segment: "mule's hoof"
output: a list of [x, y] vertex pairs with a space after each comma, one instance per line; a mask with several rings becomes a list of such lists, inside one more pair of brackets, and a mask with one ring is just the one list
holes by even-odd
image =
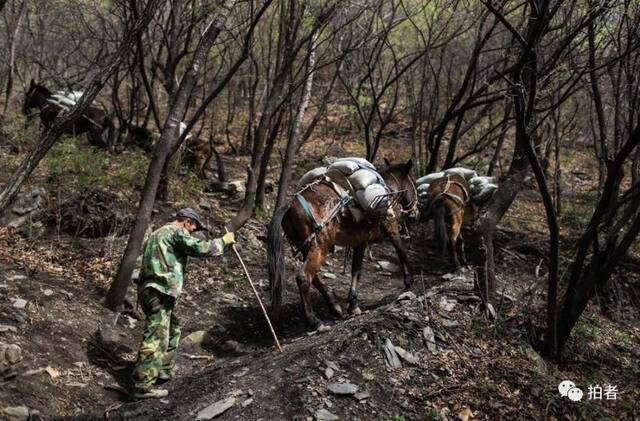
[[337, 317], [342, 317], [343, 315], [343, 311], [340, 305], [338, 304], [334, 304], [331, 308], [333, 315]]
[[319, 334], [320, 333], [328, 332], [331, 328], [329, 325], [321, 324], [320, 324], [316, 330]]
[[358, 307], [356, 307], [350, 311], [351, 314], [355, 316], [361, 315], [362, 314], [362, 310]]

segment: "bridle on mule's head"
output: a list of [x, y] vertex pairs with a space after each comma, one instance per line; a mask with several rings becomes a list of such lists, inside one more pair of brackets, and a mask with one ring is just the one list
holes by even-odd
[[[401, 213], [410, 214], [414, 213], [418, 211], [418, 196], [416, 188], [414, 183], [410, 176], [407, 175], [407, 180], [410, 185], [409, 189], [403, 189], [403, 185], [398, 178], [390, 168], [387, 173], [393, 178], [399, 189], [402, 189], [402, 195], [404, 202], [408, 203], [407, 207], [403, 202], [401, 211]], [[409, 191], [411, 190], [413, 193], [413, 198], [409, 198]]]

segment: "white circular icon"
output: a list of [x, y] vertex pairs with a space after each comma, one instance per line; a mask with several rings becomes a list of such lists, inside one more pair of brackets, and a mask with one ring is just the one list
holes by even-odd
[[558, 389], [560, 394], [564, 397], [568, 396], [568, 391], [576, 387], [575, 383], [566, 379], [559, 384]]
[[580, 401], [582, 399], [583, 395], [583, 391], [577, 387], [573, 387], [567, 392], [567, 396], [571, 401], [576, 402]]

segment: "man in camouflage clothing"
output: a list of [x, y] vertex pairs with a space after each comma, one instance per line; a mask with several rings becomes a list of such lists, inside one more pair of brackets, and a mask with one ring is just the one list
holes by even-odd
[[190, 234], [195, 231], [202, 230], [203, 226], [197, 213], [189, 207], [178, 211], [175, 220], [152, 233], [144, 244], [142, 266], [138, 291], [138, 300], [146, 317], [143, 337], [133, 375], [134, 387], [133, 397], [137, 399], [164, 397], [168, 395], [168, 390], [155, 388], [156, 381], [163, 382], [171, 379], [171, 371], [175, 363], [181, 332], [178, 320], [173, 311], [176, 302], [182, 290], [184, 278], [184, 272], [188, 257], [208, 257], [222, 254], [226, 248], [235, 242], [234, 233], [228, 233], [221, 237], [209, 241], [198, 239]]

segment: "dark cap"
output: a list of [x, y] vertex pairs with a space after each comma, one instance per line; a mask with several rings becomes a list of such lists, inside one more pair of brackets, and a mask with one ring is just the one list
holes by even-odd
[[196, 224], [196, 231], [205, 230], [207, 229], [202, 222], [198, 214], [191, 208], [184, 208], [179, 210], [176, 214], [176, 218], [188, 218], [193, 220]]

